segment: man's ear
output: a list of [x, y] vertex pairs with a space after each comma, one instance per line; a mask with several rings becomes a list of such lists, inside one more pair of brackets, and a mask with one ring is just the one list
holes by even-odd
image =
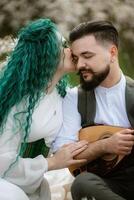
[[111, 62], [114, 62], [118, 55], [118, 50], [116, 46], [114, 45], [112, 45], [110, 49], [111, 58]]

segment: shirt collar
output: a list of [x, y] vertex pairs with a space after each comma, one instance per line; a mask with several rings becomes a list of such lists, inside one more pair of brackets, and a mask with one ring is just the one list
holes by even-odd
[[120, 81], [116, 84], [109, 88], [104, 87], [99, 85], [100, 86], [96, 87], [95, 92], [103, 92], [108, 93], [114, 91], [120, 90], [121, 88], [125, 88], [126, 84], [126, 80], [124, 75], [122, 74], [124, 73], [121, 73], [121, 77]]

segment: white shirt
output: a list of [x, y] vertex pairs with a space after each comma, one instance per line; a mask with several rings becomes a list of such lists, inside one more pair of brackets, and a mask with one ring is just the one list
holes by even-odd
[[[62, 124], [62, 99], [55, 88], [52, 93], [47, 95], [43, 97], [34, 111], [32, 118], [31, 130], [29, 138], [29, 141], [34, 141], [43, 138], [45, 139], [47, 145], [50, 146], [55, 139], [56, 135], [60, 128]], [[41, 155], [33, 159], [29, 158], [24, 158], [18, 157], [17, 161], [8, 171], [4, 179], [19, 186], [27, 193], [31, 193], [35, 192], [40, 185], [43, 178], [44, 174], [48, 169], [48, 164], [46, 159]], [[21, 136], [19, 130], [15, 135], [12, 131], [14, 110], [13, 109], [9, 116], [4, 133], [0, 137], [0, 177], [2, 177], [4, 173], [9, 167], [16, 159], [18, 151], [18, 148], [21, 142]]]
[[[126, 111], [125, 96], [126, 80], [123, 74], [122, 73], [121, 79], [117, 84], [110, 88], [106, 88], [101, 86], [98, 86], [95, 90], [96, 106], [96, 110], [95, 123], [99, 124], [112, 125], [126, 127], [131, 127], [130, 123], [128, 119]], [[81, 117], [78, 111], [77, 105], [78, 103], [78, 89], [76, 86], [75, 88], [68, 90], [68, 92], [66, 96], [63, 101], [63, 125], [56, 140], [53, 145], [53, 150], [55, 151], [61, 146], [65, 143], [68, 143], [72, 141], [77, 141], [78, 139], [78, 132], [81, 128]]]

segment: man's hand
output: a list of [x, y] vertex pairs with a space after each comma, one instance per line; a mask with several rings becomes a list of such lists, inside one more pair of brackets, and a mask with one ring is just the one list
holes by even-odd
[[103, 140], [105, 140], [104, 143], [104, 151], [107, 153], [113, 153], [119, 155], [126, 155], [130, 154], [134, 144], [134, 130], [129, 129], [125, 129], [125, 130], [120, 131], [114, 134], [110, 137], [106, 139]]

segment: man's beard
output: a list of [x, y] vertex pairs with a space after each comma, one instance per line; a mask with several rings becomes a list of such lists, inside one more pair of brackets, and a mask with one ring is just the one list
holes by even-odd
[[[78, 74], [80, 75], [80, 83], [82, 88], [87, 91], [90, 90], [94, 89], [95, 88], [99, 85], [100, 85], [101, 82], [105, 80], [105, 79], [109, 73], [110, 69], [110, 67], [108, 64], [105, 69], [105, 70], [102, 71], [98, 73], [93, 71], [94, 70], [88, 69], [90, 70], [84, 69], [79, 70]], [[91, 73], [93, 75], [92, 79], [88, 81], [89, 80], [85, 81], [82, 74], [82, 71], [86, 71]]]

